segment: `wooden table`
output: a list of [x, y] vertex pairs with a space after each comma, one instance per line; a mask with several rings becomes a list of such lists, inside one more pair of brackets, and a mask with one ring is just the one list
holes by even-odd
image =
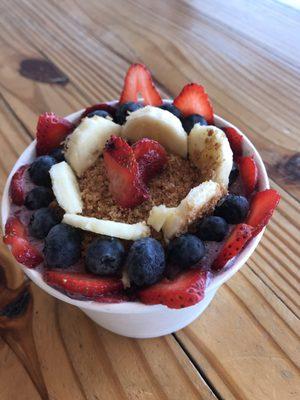
[[[266, 164], [272, 186], [280, 192], [282, 200], [258, 248], [245, 267], [223, 286], [204, 315], [189, 326], [173, 335], [151, 340], [133, 340], [117, 336], [95, 325], [77, 309], [56, 300], [33, 286], [34, 308], [33, 335], [37, 351], [37, 361], [29, 351], [23, 357], [14, 343], [0, 339], [0, 400], [32, 400], [49, 398], [53, 400], [186, 399], [291, 400], [300, 398], [299, 368], [299, 219], [300, 105], [299, 87], [300, 55], [300, 11], [272, 0], [214, 0], [166, 1], [28, 0], [18, 1], [0, 0], [0, 111], [1, 191], [7, 175], [18, 156], [34, 137], [37, 116], [47, 110], [66, 115], [87, 105], [119, 97], [125, 71], [130, 63], [141, 60], [150, 68], [160, 89], [168, 96], [175, 96], [186, 82], [194, 81], [204, 84], [213, 101], [217, 113], [240, 127], [257, 146]], [[51, 84], [38, 82], [20, 75], [21, 62], [28, 59], [41, 59], [58, 67], [63, 74]], [[2, 244], [0, 261], [5, 268], [9, 284], [15, 288], [23, 277], [14, 267], [14, 263]], [[32, 380], [29, 373], [34, 362], [36, 370]]]

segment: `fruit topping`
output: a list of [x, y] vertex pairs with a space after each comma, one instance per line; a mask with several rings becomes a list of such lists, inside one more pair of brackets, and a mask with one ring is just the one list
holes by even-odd
[[228, 224], [238, 224], [242, 222], [246, 219], [249, 209], [249, 205], [248, 201], [245, 197], [237, 195], [229, 194], [221, 200], [221, 201], [217, 206], [215, 210], [214, 215], [219, 216], [225, 219]]
[[135, 143], [132, 147], [134, 155], [138, 164], [142, 179], [146, 183], [160, 172], [162, 171], [164, 167], [167, 162], [167, 154], [165, 150], [161, 144], [156, 141], [150, 139], [144, 138]]
[[30, 165], [29, 170], [29, 174], [32, 181], [34, 183], [37, 185], [42, 186], [50, 187], [51, 185], [51, 181], [49, 172], [52, 166], [57, 163], [56, 159], [50, 156], [46, 155], [38, 157], [37, 157], [34, 162]]
[[134, 242], [129, 251], [127, 258], [126, 265], [128, 270], [129, 281], [139, 287], [153, 284], [161, 278], [165, 268], [165, 257], [164, 250], [160, 242], [153, 238], [143, 238]]
[[185, 269], [190, 267], [194, 265], [201, 260], [205, 253], [205, 247], [203, 243], [197, 236], [188, 233], [180, 236], [176, 238], [169, 242], [167, 249], [167, 261], [172, 265], [178, 265], [181, 269]]
[[130, 114], [131, 113], [143, 107], [142, 104], [130, 101], [122, 104], [119, 104], [116, 110], [114, 121], [115, 122], [120, 125], [123, 125], [126, 121], [127, 118]]
[[236, 160], [243, 155], [243, 137], [242, 135], [238, 133], [236, 129], [231, 127], [226, 127], [228, 128], [222, 128], [226, 135], [233, 153], [234, 159]]
[[65, 161], [64, 149], [61, 147], [54, 149], [49, 155], [54, 158], [55, 158], [57, 162], [60, 162]]
[[188, 135], [196, 123], [197, 124], [204, 126], [208, 125], [207, 122], [203, 116], [198, 114], [192, 114], [182, 118], [182, 125], [185, 131], [186, 131]]
[[95, 110], [86, 115], [87, 118], [91, 118], [95, 116], [95, 115], [103, 118], [110, 117], [110, 115], [107, 111], [103, 110]]
[[12, 178], [10, 186], [10, 194], [13, 204], [18, 205], [23, 205], [25, 200], [25, 174], [28, 168], [28, 165], [23, 165], [15, 172]]
[[231, 171], [229, 177], [229, 186], [230, 186], [235, 182], [239, 175], [239, 170], [238, 166], [236, 162], [233, 162]]
[[263, 191], [256, 193], [253, 197], [251, 201], [249, 214], [246, 223], [254, 227], [253, 236], [257, 235], [269, 221], [272, 215], [280, 200], [280, 195], [276, 190], [272, 189], [268, 189]]
[[163, 279], [162, 281], [148, 288], [144, 289], [139, 292], [139, 297], [142, 302], [146, 304], [163, 304], [170, 308], [177, 309], [191, 306], [197, 303], [203, 299], [206, 285], [206, 274], [207, 273], [195, 270], [191, 270], [180, 275], [174, 280]]
[[145, 105], [150, 105], [159, 106], [163, 103], [160, 95], [155, 87], [150, 73], [146, 66], [142, 64], [132, 64], [128, 70], [124, 81], [124, 85], [119, 102], [121, 104], [128, 102], [137, 102], [139, 93], [142, 97]]
[[251, 238], [252, 236], [253, 229], [250, 225], [244, 224], [238, 224], [231, 233], [222, 247], [217, 257], [214, 261], [212, 265], [213, 270], [217, 271], [223, 268], [227, 263], [231, 259], [237, 255]]
[[45, 240], [45, 245], [44, 250], [45, 260], [48, 267], [56, 268], [66, 268], [76, 263], [79, 259], [81, 255], [81, 232], [78, 230], [68, 225], [62, 224], [58, 224], [53, 227], [49, 232]]
[[31, 244], [28, 240], [26, 229], [24, 225], [17, 217], [10, 217], [7, 221], [5, 227], [5, 235], [3, 240], [5, 244], [8, 244], [12, 246], [11, 250], [13, 255], [18, 262], [30, 268], [36, 267], [38, 265], [44, 260], [42, 256], [36, 247]]
[[245, 157], [241, 157], [239, 160], [239, 166], [240, 174], [247, 197], [248, 196], [253, 192], [256, 186], [258, 178], [258, 170], [255, 162], [253, 158], [254, 157], [246, 156]]
[[183, 128], [179, 119], [174, 115], [168, 111], [157, 107], [147, 106], [134, 112], [129, 115], [121, 133], [123, 137], [127, 138], [129, 141], [134, 142], [144, 138], [152, 139], [157, 141], [169, 152], [180, 156], [185, 159], [187, 155], [187, 135]]
[[124, 258], [125, 252], [124, 247], [121, 242], [121, 241], [115, 238], [96, 238], [89, 246], [85, 257], [85, 261], [86, 269], [90, 272], [99, 275], [107, 276], [108, 275], [114, 275], [120, 273]]
[[37, 138], [36, 151], [38, 156], [48, 154], [52, 152], [56, 148], [64, 141], [67, 135], [70, 134], [74, 127], [72, 123], [65, 119], [57, 116], [53, 113], [45, 113], [40, 115], [37, 126], [37, 130], [36, 137]]
[[109, 182], [109, 186], [110, 192], [114, 199], [121, 207], [130, 208], [138, 205], [149, 198], [148, 190], [142, 180], [138, 165], [134, 155], [133, 150], [125, 140], [119, 137], [113, 136], [108, 142], [103, 153], [105, 166]]
[[63, 208], [66, 212], [71, 213], [81, 213], [83, 205], [82, 206], [81, 194], [77, 180], [75, 175], [73, 171], [69, 165], [64, 161], [63, 162], [56, 164], [51, 168], [50, 173], [52, 184], [53, 191], [55, 195], [57, 201], [61, 208]]
[[207, 241], [214, 241], [219, 242], [223, 240], [227, 234], [229, 229], [227, 222], [223, 218], [216, 216], [209, 216], [202, 219], [197, 226], [197, 230], [196, 233], [198, 237], [202, 240]]
[[40, 186], [42, 187], [36, 187], [27, 193], [24, 204], [27, 208], [31, 210], [35, 210], [43, 207], [47, 207], [52, 201], [54, 197], [52, 190], [49, 188], [44, 187]]
[[194, 114], [198, 114], [202, 116], [206, 120], [208, 124], [213, 124], [214, 120], [213, 111], [212, 105], [209, 99], [207, 94], [202, 86], [194, 83], [190, 83], [185, 86], [180, 93], [174, 100], [174, 104], [182, 113], [185, 117]]
[[161, 104], [160, 108], [168, 111], [174, 115], [178, 118], [180, 119], [182, 116], [181, 112], [174, 104], [170, 103], [166, 103], [162, 105]]
[[203, 181], [212, 180], [222, 185], [226, 190], [228, 185], [230, 172], [232, 168], [233, 158], [229, 143], [223, 131], [217, 127], [211, 126], [203, 126], [196, 124], [188, 136], [188, 147], [190, 160], [198, 167]]
[[67, 273], [54, 270], [44, 272], [44, 279], [49, 285], [59, 289], [69, 294], [74, 295], [80, 295], [87, 298], [97, 300], [98, 297], [101, 303], [101, 296], [104, 296], [121, 292], [123, 288], [122, 280], [114, 278], [102, 278], [89, 274]]
[[29, 233], [34, 237], [38, 239], [44, 239], [53, 227], [61, 222], [61, 217], [56, 213], [54, 209], [48, 208], [40, 208], [32, 214], [29, 224]]
[[86, 117], [90, 118], [95, 115], [98, 115], [102, 117], [106, 114], [100, 112], [99, 114], [97, 113], [92, 115], [93, 112], [96, 111], [103, 111], [113, 118], [115, 114], [116, 109], [112, 106], [109, 105], [105, 103], [100, 103], [86, 108], [81, 117], [81, 119], [85, 118]]

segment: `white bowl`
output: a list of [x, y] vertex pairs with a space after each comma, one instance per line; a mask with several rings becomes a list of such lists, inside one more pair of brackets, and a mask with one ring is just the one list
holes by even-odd
[[[263, 234], [263, 231], [250, 241], [245, 248], [235, 259], [233, 265], [229, 268], [217, 275], [208, 283], [204, 299], [197, 304], [193, 306], [177, 310], [161, 305], [146, 305], [136, 302], [128, 302], [113, 304], [101, 304], [91, 301], [87, 301], [75, 300], [63, 294], [45, 283], [40, 273], [36, 270], [27, 268], [20, 264], [18, 264], [27, 276], [38, 286], [49, 294], [65, 302], [73, 305], [79, 308], [87, 315], [98, 324], [111, 331], [121, 335], [136, 338], [151, 338], [169, 334], [185, 327], [198, 317], [207, 307], [222, 284], [232, 277], [243, 265], [251, 255], [257, 246]], [[244, 136], [243, 144], [244, 154], [253, 155], [257, 165], [259, 173], [258, 189], [263, 190], [269, 188], [269, 183], [267, 174], [262, 159], [252, 143], [239, 129], [223, 119], [215, 115], [215, 125], [221, 127], [234, 127], [238, 132]], [[10, 207], [9, 188], [12, 176], [21, 165], [31, 163], [35, 157], [35, 140], [25, 150], [15, 164], [7, 180], [4, 190], [1, 211], [3, 231], [7, 219], [9, 215]], [[65, 117], [72, 122], [76, 122], [84, 111], [82, 110]], [[117, 102], [112, 102], [107, 104], [113, 105]]]

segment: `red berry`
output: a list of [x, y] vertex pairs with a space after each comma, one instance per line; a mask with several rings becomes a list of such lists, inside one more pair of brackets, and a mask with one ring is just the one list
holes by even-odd
[[124, 294], [120, 293], [121, 294], [115, 294], [103, 295], [98, 297], [93, 300], [100, 303], [118, 303], [130, 301], [129, 297]]
[[247, 156], [245, 157], [241, 157], [239, 160], [239, 170], [240, 174], [245, 190], [247, 196], [249, 196], [254, 190], [256, 186], [258, 178], [258, 170], [255, 162], [253, 158], [254, 157]]
[[17, 237], [26, 239], [27, 238], [27, 234], [26, 229], [24, 225], [19, 219], [19, 218], [12, 216], [13, 217], [9, 217], [5, 225], [5, 235], [3, 239], [3, 240], [5, 244], [12, 244], [14, 238]]
[[245, 224], [238, 224], [231, 233], [222, 247], [217, 257], [214, 261], [212, 265], [213, 270], [217, 271], [223, 268], [227, 263], [231, 259], [237, 255], [242, 249], [252, 236], [253, 230], [252, 226]]
[[280, 200], [280, 195], [276, 190], [272, 189], [269, 189], [256, 193], [253, 197], [250, 204], [250, 209], [246, 223], [254, 227], [254, 232], [253, 230], [252, 236], [256, 236], [263, 228], [269, 221], [272, 215]]
[[148, 190], [143, 181], [132, 149], [125, 140], [119, 137], [113, 136], [108, 142], [103, 152], [104, 162], [109, 182], [109, 186], [110, 192], [117, 204], [125, 208], [130, 208], [138, 205], [149, 198]]
[[238, 160], [243, 154], [243, 146], [242, 148], [243, 142], [243, 137], [242, 135], [238, 133], [236, 129], [231, 127], [226, 127], [228, 128], [222, 128], [226, 135], [233, 153], [234, 160]]
[[185, 117], [192, 114], [198, 114], [204, 117], [208, 124], [213, 124], [214, 120], [213, 110], [212, 105], [209, 99], [207, 94], [202, 86], [194, 83], [190, 83], [185, 86], [180, 93], [175, 99], [173, 103], [182, 113]]
[[132, 64], [129, 68], [126, 75], [123, 90], [119, 102], [121, 104], [128, 102], [137, 102], [139, 93], [143, 98], [145, 105], [149, 105], [158, 106], [162, 105], [162, 100], [160, 95], [155, 87], [150, 73], [146, 66], [142, 64]]
[[206, 273], [198, 270], [191, 270], [180, 275], [175, 280], [169, 280], [165, 278], [160, 282], [140, 291], [139, 293], [139, 297], [142, 302], [146, 304], [162, 304], [172, 308], [177, 309], [191, 306], [197, 303], [203, 299], [205, 290], [206, 280]]
[[23, 165], [16, 171], [12, 178], [10, 186], [10, 194], [12, 202], [16, 205], [23, 205], [25, 200], [25, 174], [29, 166], [27, 165]]
[[54, 149], [58, 147], [68, 134], [70, 134], [74, 127], [72, 123], [65, 119], [57, 116], [53, 113], [45, 113], [40, 115], [37, 126], [36, 139], [37, 137], [36, 151], [38, 156], [47, 154], [51, 153]]
[[163, 146], [156, 141], [150, 139], [144, 138], [135, 143], [132, 147], [134, 154], [135, 158], [136, 158], [143, 181], [146, 183], [152, 178], [162, 171], [164, 167], [167, 162], [167, 154]]
[[34, 246], [26, 239], [15, 236], [12, 240], [10, 244], [13, 246], [11, 250], [13, 255], [18, 262], [30, 268], [33, 268], [39, 265], [43, 261], [43, 257], [37, 248]]
[[49, 270], [44, 273], [44, 279], [46, 283], [73, 295], [80, 295], [91, 299], [95, 299], [99, 298], [101, 302], [100, 296], [108, 297], [120, 293], [123, 289], [123, 285], [121, 280], [116, 278], [102, 278], [90, 274], [68, 273], [55, 270]]

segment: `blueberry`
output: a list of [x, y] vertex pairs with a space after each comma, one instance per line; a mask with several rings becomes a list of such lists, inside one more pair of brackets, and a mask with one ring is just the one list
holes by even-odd
[[87, 113], [86, 117], [91, 118], [94, 116], [97, 116], [105, 118], [111, 115], [106, 111], [104, 110], [93, 110], [95, 111], [91, 111], [88, 115]]
[[162, 105], [161, 104], [160, 108], [168, 111], [174, 115], [179, 118], [181, 118], [182, 115], [180, 110], [174, 105], [171, 103], [167, 103]]
[[227, 234], [229, 228], [227, 222], [223, 218], [216, 216], [208, 216], [200, 221], [197, 227], [197, 235], [201, 240], [208, 241], [214, 241], [219, 242], [223, 240]]
[[236, 224], [240, 223], [244, 221], [248, 213], [249, 209], [249, 205], [248, 201], [245, 197], [236, 195], [230, 194], [224, 198], [217, 206], [214, 213], [217, 216], [219, 216], [225, 219], [227, 223], [232, 224]]
[[40, 208], [39, 210], [35, 211], [31, 217], [29, 225], [29, 233], [34, 237], [38, 239], [42, 239], [46, 237], [51, 229], [56, 225], [60, 223], [61, 218], [57, 215], [53, 209], [49, 208]]
[[185, 131], [186, 131], [188, 135], [194, 126], [196, 124], [205, 125], [203, 126], [207, 125], [207, 122], [204, 117], [198, 114], [192, 114], [188, 116], [183, 118], [182, 121], [182, 125]]
[[129, 114], [130, 113], [135, 111], [143, 107], [143, 105], [138, 103], [132, 102], [126, 102], [128, 103], [121, 104], [117, 107], [114, 119], [115, 122], [121, 125], [125, 123], [126, 122], [126, 118]]
[[24, 203], [27, 208], [31, 210], [35, 210], [43, 207], [47, 207], [51, 202], [54, 198], [53, 191], [49, 188], [44, 187], [40, 186], [42, 187], [37, 187], [33, 188], [30, 192], [28, 192], [25, 199], [25, 203]]
[[65, 150], [61, 147], [54, 149], [50, 154], [51, 157], [55, 158], [57, 162], [60, 162], [65, 161], [64, 151]]
[[234, 161], [233, 164], [229, 177], [229, 186], [233, 184], [236, 180], [239, 175], [239, 170], [237, 165]]
[[115, 274], [119, 272], [124, 258], [125, 251], [123, 246], [120, 240], [113, 238], [100, 239], [98, 238], [93, 241], [89, 246], [86, 255], [85, 260], [85, 264], [88, 271], [95, 274], [104, 275], [111, 275]]
[[66, 268], [77, 262], [81, 256], [81, 232], [77, 229], [68, 225], [64, 224], [58, 224], [51, 229], [48, 234], [45, 240], [45, 245], [44, 250], [45, 260], [48, 267], [61, 268]]
[[129, 251], [126, 263], [128, 269], [128, 273], [130, 281], [137, 286], [140, 287], [153, 284], [161, 278], [165, 268], [165, 256], [163, 247], [155, 238], [143, 238], [134, 242]]
[[174, 239], [168, 244], [167, 251], [167, 255], [168, 263], [178, 265], [183, 269], [190, 267], [197, 263], [204, 256], [205, 252], [205, 247], [203, 243], [197, 236], [188, 233], [180, 236]]
[[46, 156], [41, 156], [37, 158], [36, 159], [31, 165], [29, 168], [29, 174], [32, 181], [34, 183], [37, 185], [44, 186], [51, 186], [51, 181], [49, 171], [53, 165], [57, 162], [55, 158], [51, 157], [52, 156], [44, 155]]

